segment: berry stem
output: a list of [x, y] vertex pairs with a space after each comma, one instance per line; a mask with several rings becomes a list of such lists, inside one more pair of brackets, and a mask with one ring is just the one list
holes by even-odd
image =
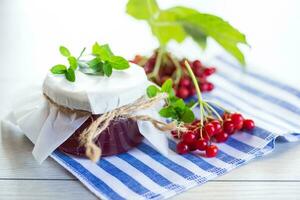
[[218, 119], [222, 122], [224, 120], [222, 118], [214, 108], [206, 102], [203, 102], [206, 107], [215, 114]]
[[211, 101], [205, 101], [208, 103], [213, 104], [218, 107], [222, 109], [224, 111], [230, 113], [230, 111], [222, 106], [218, 103]]
[[176, 68], [175, 81], [174, 79], [175, 86], [177, 86], [179, 82], [182, 75], [182, 70], [180, 65], [177, 59], [176, 59], [170, 54], [168, 54], [169, 57], [175, 66]]
[[201, 124], [200, 131], [200, 137], [203, 138], [202, 135], [202, 130], [204, 118], [204, 110], [203, 106], [202, 95], [196, 78], [187, 60], [184, 61], [186, 62], [184, 62], [190, 76], [192, 80], [195, 87], [197, 96], [198, 96], [198, 100], [200, 108], [200, 120], [201, 118], [200, 123]]
[[151, 78], [154, 78], [156, 80], [158, 76], [159, 70], [161, 65], [162, 57], [165, 51], [165, 47], [164, 46], [160, 46], [158, 50], [158, 54], [156, 58], [155, 64], [153, 72], [149, 74], [150, 79]]

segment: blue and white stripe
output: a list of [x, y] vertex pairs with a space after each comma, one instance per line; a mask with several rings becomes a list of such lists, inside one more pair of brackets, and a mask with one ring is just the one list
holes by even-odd
[[[247, 132], [243, 132], [233, 135], [226, 143], [218, 144], [220, 150], [217, 158], [206, 158], [199, 156], [199, 152], [191, 154], [182, 155], [172, 154], [166, 157], [157, 152], [146, 140], [139, 146], [129, 152], [115, 156], [103, 158], [99, 163], [95, 164], [88, 160], [67, 155], [56, 150], [51, 156], [74, 175], [89, 189], [97, 196], [103, 199], [111, 199], [115, 200], [122, 199], [165, 199], [204, 183], [209, 180], [228, 172], [233, 169], [248, 162], [253, 159], [270, 153], [274, 148], [275, 141], [286, 142], [292, 142], [300, 140], [300, 91], [296, 89], [251, 71], [247, 73], [242, 72], [240, 67], [233, 64], [220, 57], [213, 62], [218, 66], [218, 73], [211, 78], [217, 87], [212, 93], [204, 95], [207, 100], [217, 102], [221, 104], [229, 110], [241, 112], [245, 116], [254, 119], [257, 126], [251, 133]], [[169, 139], [169, 148], [174, 153], [176, 144], [172, 139]]]

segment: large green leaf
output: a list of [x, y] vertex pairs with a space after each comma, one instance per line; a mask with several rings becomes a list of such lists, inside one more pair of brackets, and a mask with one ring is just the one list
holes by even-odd
[[217, 41], [222, 47], [236, 58], [240, 63], [244, 65], [245, 63], [244, 57], [237, 45], [240, 43], [243, 44], [247, 44], [245, 35], [240, 32], [228, 23], [219, 17], [209, 14], [204, 14], [192, 9], [184, 7], [174, 7], [167, 10], [166, 11], [176, 16], [178, 21], [183, 26], [185, 30], [201, 47], [205, 47], [206, 43], [206, 37], [210, 37]]
[[137, 19], [143, 19], [148, 20], [154, 16], [155, 14], [159, 12], [159, 8], [155, 0], [129, 0], [127, 4], [127, 8], [126, 9], [127, 13]]
[[216, 16], [208, 14], [203, 14], [199, 13], [194, 15], [186, 17], [181, 20], [182, 23], [200, 32], [201, 32], [217, 41], [220, 45], [237, 59], [240, 63], [244, 65], [245, 63], [244, 57], [238, 46], [239, 43], [243, 44], [247, 44], [245, 35], [241, 33], [227, 22]]
[[177, 20], [176, 15], [173, 14], [166, 11], [161, 11], [155, 19], [149, 22], [152, 30], [152, 32], [158, 39], [160, 43], [160, 44], [165, 45], [171, 40], [173, 39], [178, 42], [180, 43], [181, 42], [186, 38], [186, 34], [183, 28], [180, 23], [177, 22]]

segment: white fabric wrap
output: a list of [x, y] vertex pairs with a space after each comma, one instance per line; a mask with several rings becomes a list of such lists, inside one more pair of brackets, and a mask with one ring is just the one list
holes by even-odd
[[[43, 85], [43, 92], [54, 101], [60, 105], [79, 110], [85, 110], [95, 114], [101, 114], [112, 110], [116, 108], [133, 102], [138, 98], [145, 94], [146, 87], [150, 84], [142, 68], [132, 63], [129, 69], [122, 71], [114, 71], [111, 77], [94, 76], [86, 75], [80, 72], [76, 72], [76, 82], [72, 83], [67, 81], [64, 76], [48, 74]], [[75, 113], [67, 114], [61, 111], [55, 106], [49, 103], [43, 96], [41, 89], [31, 89], [26, 90], [26, 97], [19, 97], [20, 104], [16, 105], [10, 116], [9, 121], [17, 125], [34, 144], [33, 154], [36, 160], [41, 163], [59, 146], [65, 141], [88, 119], [89, 115], [79, 115]], [[168, 143], [166, 134], [158, 130], [149, 122], [138, 122], [139, 129], [142, 135], [160, 152], [165, 155], [168, 154]], [[163, 120], [158, 114], [158, 110], [161, 105], [158, 105], [151, 108], [137, 112], [136, 114], [148, 115], [158, 120]]]

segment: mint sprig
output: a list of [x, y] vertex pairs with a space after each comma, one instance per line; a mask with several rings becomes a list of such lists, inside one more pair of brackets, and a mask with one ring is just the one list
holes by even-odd
[[179, 6], [163, 10], [159, 8], [156, 0], [129, 0], [127, 6], [127, 13], [133, 17], [140, 20], [146, 20], [151, 28], [153, 34], [158, 40], [161, 47], [166, 46], [170, 40], [174, 40], [180, 43], [190, 36], [201, 48], [206, 49], [207, 39], [209, 36], [218, 43], [229, 53], [233, 56], [243, 65], [245, 65], [245, 59], [243, 54], [237, 44], [247, 44], [245, 35], [240, 32], [228, 23], [219, 17], [214, 15], [199, 12], [196, 10], [190, 8]]
[[154, 98], [157, 94], [162, 93], [167, 93], [168, 97], [166, 101], [166, 104], [159, 112], [160, 115], [165, 118], [169, 118], [178, 122], [179, 123], [183, 122], [184, 123], [189, 123], [193, 122], [195, 118], [194, 114], [191, 109], [190, 106], [185, 104], [184, 100], [179, 98], [175, 96], [174, 91], [172, 87], [173, 83], [171, 79], [167, 79], [169, 80], [165, 81], [161, 88], [156, 87], [158, 86], [152, 85], [148, 86], [147, 90], [147, 94], [149, 98]]
[[92, 75], [104, 75], [108, 77], [110, 77], [113, 71], [113, 69], [116, 70], [124, 70], [128, 68], [129, 68], [129, 62], [124, 58], [120, 56], [115, 56], [111, 50], [108, 44], [100, 45], [96, 42], [92, 47], [92, 54], [94, 58], [88, 61], [80, 61], [80, 71]]
[[92, 47], [92, 54], [93, 58], [89, 60], [82, 60], [82, 57], [86, 49], [86, 48], [83, 49], [78, 57], [73, 56], [67, 48], [63, 46], [59, 46], [59, 50], [62, 55], [67, 58], [69, 66], [68, 68], [66, 65], [60, 64], [54, 66], [49, 70], [54, 74], [64, 74], [67, 80], [71, 82], [75, 82], [76, 78], [75, 73], [79, 65], [79, 71], [86, 74], [91, 75], [105, 76], [110, 77], [114, 69], [115, 70], [122, 70], [126, 69], [130, 67], [129, 63], [124, 57], [114, 55], [110, 48], [108, 44], [100, 45], [96, 42]]
[[64, 74], [67, 80], [71, 82], [75, 82], [76, 78], [75, 77], [75, 71], [77, 68], [77, 59], [73, 56], [72, 56], [70, 52], [66, 47], [62, 46], [60, 46], [59, 50], [62, 56], [67, 57], [67, 58], [69, 65], [68, 69], [67, 66], [63, 65], [64, 64], [59, 64], [52, 67], [50, 71], [54, 74]]

